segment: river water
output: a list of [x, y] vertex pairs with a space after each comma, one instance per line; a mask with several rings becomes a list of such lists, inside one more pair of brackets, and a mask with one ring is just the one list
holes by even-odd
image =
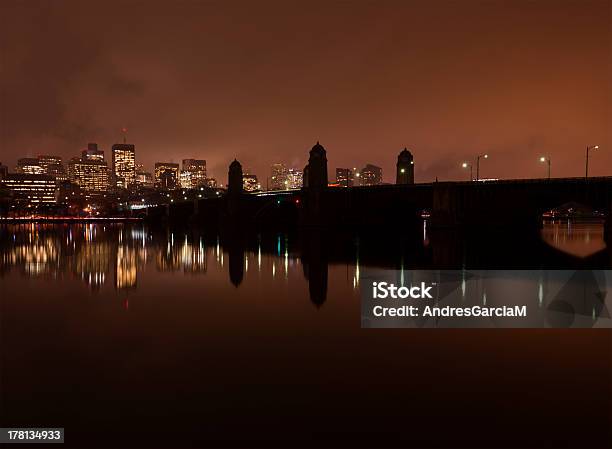
[[140, 224], [24, 224], [0, 226], [1, 346], [1, 427], [64, 427], [68, 447], [334, 446], [339, 447], [489, 447], [508, 440], [515, 447], [545, 447], [562, 444], [575, 447], [604, 447], [610, 444], [611, 331], [598, 329], [522, 330], [360, 329], [360, 286], [362, 273], [370, 267], [406, 268], [612, 268], [612, 257], [603, 240], [601, 223], [556, 223], [547, 223], [539, 236], [522, 237], [506, 230], [491, 235], [463, 237], [430, 234], [426, 224], [412, 236], [307, 233], [269, 234], [238, 232], [208, 235], [187, 229], [150, 228]]

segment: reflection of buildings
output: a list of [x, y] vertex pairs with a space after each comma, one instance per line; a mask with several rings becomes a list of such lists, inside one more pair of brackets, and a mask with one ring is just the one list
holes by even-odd
[[115, 287], [119, 289], [132, 287], [136, 287], [137, 273], [137, 254], [135, 249], [126, 245], [122, 245], [120, 244], [117, 249], [116, 259], [115, 280]]
[[48, 224], [30, 224], [28, 225], [5, 225], [0, 236], [13, 235], [10, 240], [4, 239], [0, 240], [0, 274], [15, 266], [21, 266], [25, 274], [32, 276], [49, 275], [56, 278], [70, 272], [77, 278], [83, 281], [92, 289], [98, 290], [114, 275], [115, 283], [114, 287], [118, 289], [135, 287], [139, 268], [145, 265], [147, 259], [146, 244], [147, 234], [140, 228], [132, 228], [130, 235], [120, 226], [105, 226], [93, 224], [62, 226]]
[[207, 254], [208, 250], [201, 239], [196, 245], [189, 242], [186, 236], [183, 239], [182, 243], [175, 242], [174, 234], [171, 234], [168, 238], [166, 245], [159, 248], [156, 258], [156, 265], [158, 270], [163, 271], [177, 271], [181, 270], [185, 272], [196, 273], [205, 273], [207, 270]]

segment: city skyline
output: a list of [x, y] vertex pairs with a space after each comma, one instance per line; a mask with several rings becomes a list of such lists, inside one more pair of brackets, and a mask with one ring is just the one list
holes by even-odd
[[[593, 154], [592, 176], [605, 175], [605, 167], [612, 166], [610, 124], [609, 2], [405, 2], [384, 7], [367, 2], [312, 3], [296, 8], [277, 2], [242, 3], [184, 2], [172, 6], [170, 15], [165, 3], [148, 2], [145, 17], [135, 3], [124, 3], [118, 16], [116, 3], [2, 2], [1, 42], [6, 70], [0, 73], [3, 163], [14, 167], [17, 158], [55, 153], [67, 160], [86, 141], [104, 142], [105, 151], [126, 137], [140, 149], [140, 161], [150, 168], [155, 162], [190, 157], [207, 159], [209, 170], [225, 183], [226, 168], [235, 157], [257, 173], [264, 173], [269, 165], [281, 159], [291, 166], [304, 167], [304, 152], [318, 139], [330, 150], [330, 167], [355, 167], [374, 162], [382, 167], [386, 182], [393, 182], [393, 157], [372, 161], [372, 155], [408, 147], [416, 159], [415, 182], [466, 179], [460, 164], [486, 152], [492, 155], [482, 168], [484, 178], [534, 178], [547, 172], [537, 158], [550, 155], [553, 177], [580, 176], [586, 145], [600, 145], [602, 150]], [[132, 29], [129, 40], [120, 31]]]

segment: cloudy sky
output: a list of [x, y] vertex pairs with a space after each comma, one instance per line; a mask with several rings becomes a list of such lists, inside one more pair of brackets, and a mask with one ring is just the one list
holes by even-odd
[[175, 161], [190, 157], [207, 159], [210, 172], [225, 182], [229, 162], [235, 157], [263, 179], [269, 174], [269, 166], [276, 161], [303, 168], [311, 146], [319, 139], [327, 150], [331, 178], [334, 167], [373, 164], [383, 167], [386, 182], [393, 179], [396, 154], [406, 145], [415, 155], [417, 181], [467, 179], [459, 163], [485, 151], [492, 156], [482, 166], [483, 177], [518, 178], [545, 176], [546, 170], [538, 156], [551, 155], [553, 176], [584, 176], [584, 146], [598, 144], [602, 147], [592, 155], [592, 175], [612, 175], [612, 66], [611, 1], [493, 1], [242, 1], [129, 1], [1, 0], [0, 5], [0, 161], [13, 168], [18, 157], [57, 154], [69, 159], [91, 142], [97, 142], [109, 154], [110, 145], [121, 141], [121, 127], [128, 128], [128, 140], [136, 145], [138, 161], [150, 169], [155, 161]]

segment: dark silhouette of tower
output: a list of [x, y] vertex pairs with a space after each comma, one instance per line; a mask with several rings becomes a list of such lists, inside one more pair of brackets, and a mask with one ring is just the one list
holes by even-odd
[[396, 180], [396, 184], [414, 184], [414, 164], [413, 155], [405, 147], [398, 155], [397, 163]]
[[237, 194], [241, 194], [243, 189], [243, 173], [241, 164], [235, 159], [230, 165], [228, 173], [228, 194], [233, 195]]
[[230, 235], [228, 248], [229, 268], [229, 277], [230, 281], [235, 287], [239, 287], [243, 280], [244, 275], [245, 253], [245, 247], [242, 234], [237, 232], [232, 235]]
[[317, 188], [324, 188], [328, 186], [327, 162], [326, 151], [322, 145], [317, 141], [316, 145], [311, 148], [308, 166], [308, 189]]

